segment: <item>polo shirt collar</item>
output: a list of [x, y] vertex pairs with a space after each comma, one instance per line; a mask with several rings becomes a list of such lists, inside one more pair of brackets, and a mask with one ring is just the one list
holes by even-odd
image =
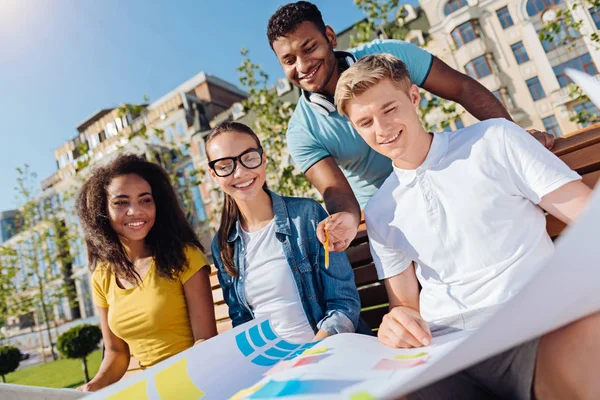
[[418, 174], [421, 174], [425, 171], [433, 168], [440, 164], [440, 163], [446, 156], [448, 148], [448, 135], [445, 133], [433, 133], [433, 139], [427, 156], [422, 165], [415, 169], [409, 170], [399, 168], [392, 164], [394, 172], [398, 180], [400, 185], [408, 186], [413, 184]]

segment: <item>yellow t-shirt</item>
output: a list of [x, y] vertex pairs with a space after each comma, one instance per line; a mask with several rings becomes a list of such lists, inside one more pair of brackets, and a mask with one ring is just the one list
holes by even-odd
[[131, 354], [139, 361], [141, 366], [148, 367], [193, 346], [194, 338], [190, 322], [183, 285], [189, 278], [203, 267], [209, 264], [207, 258], [200, 249], [191, 246], [186, 248], [187, 266], [178, 279], [170, 280], [158, 275], [154, 260], [139, 286], [129, 289], [122, 289], [116, 283], [115, 277], [106, 267], [98, 266], [92, 275], [93, 295], [96, 306], [108, 308], [108, 324], [112, 332], [128, 344]]

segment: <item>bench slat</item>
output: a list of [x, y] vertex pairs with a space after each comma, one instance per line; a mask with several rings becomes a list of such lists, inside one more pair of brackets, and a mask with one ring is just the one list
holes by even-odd
[[380, 325], [383, 317], [389, 310], [387, 306], [382, 307], [361, 312], [361, 316], [371, 329], [377, 329]]
[[219, 322], [229, 319], [228, 307], [224, 302], [223, 304], [215, 305], [215, 317], [218, 323]]
[[354, 267], [355, 283], [357, 287], [369, 284], [374, 283], [378, 281], [377, 273], [375, 267], [374, 263], [369, 263], [369, 264], [355, 268]]
[[377, 306], [383, 304], [388, 303], [388, 299], [386, 290], [384, 284], [380, 282], [376, 282], [378, 283], [361, 288], [358, 290], [361, 302], [361, 307], [365, 308], [368, 307]]
[[370, 252], [369, 245], [368, 243], [362, 243], [357, 246], [351, 247], [346, 250], [346, 254], [350, 262], [353, 267], [369, 263], [372, 259]]

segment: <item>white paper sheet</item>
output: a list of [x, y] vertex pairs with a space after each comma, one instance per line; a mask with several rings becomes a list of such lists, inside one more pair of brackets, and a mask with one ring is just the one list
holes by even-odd
[[87, 395], [86, 394], [72, 389], [56, 389], [10, 384], [0, 384], [0, 399], [5, 400], [64, 400], [79, 399]]

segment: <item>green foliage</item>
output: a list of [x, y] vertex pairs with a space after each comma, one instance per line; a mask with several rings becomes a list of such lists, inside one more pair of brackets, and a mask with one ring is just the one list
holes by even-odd
[[[405, 7], [399, 4], [399, 0], [353, 0], [359, 10], [363, 11], [368, 20], [359, 22], [354, 28], [357, 32], [357, 36], [351, 37], [351, 45], [356, 46], [370, 41], [378, 35], [390, 39], [404, 40], [409, 30], [405, 25]], [[429, 131], [438, 129], [435, 125], [430, 124], [428, 116], [434, 112], [441, 112], [443, 119], [441, 122], [442, 128], [450, 125], [450, 122], [458, 120], [462, 114], [457, 112], [457, 107], [455, 103], [433, 95], [427, 102], [419, 107], [418, 114], [425, 130]], [[425, 91], [420, 90], [421, 97], [425, 96]]]
[[[38, 365], [18, 370], [6, 376], [7, 383], [14, 384], [52, 388], [75, 388], [81, 386], [85, 381], [81, 376], [81, 361], [74, 359], [60, 359], [47, 364]], [[87, 357], [90, 373], [93, 377], [98, 370], [101, 363], [101, 350], [96, 350]]]
[[359, 10], [363, 11], [368, 20], [359, 22], [354, 28], [358, 34], [352, 36], [350, 42], [352, 47], [371, 41], [376, 35], [380, 35], [383, 39], [391, 39], [404, 40], [410, 29], [404, 24], [406, 16], [404, 5], [399, 5], [399, 0], [353, 0]]
[[[563, 46], [567, 46], [568, 49], [573, 49], [576, 44], [576, 40], [581, 37], [579, 30], [583, 21], [576, 19], [573, 15], [572, 10], [567, 8], [568, 9], [559, 9], [554, 20], [547, 22], [539, 32], [539, 39], [542, 41], [553, 42], [556, 47]], [[576, 4], [572, 7], [576, 9]]]
[[[583, 21], [578, 19], [573, 12], [581, 7], [587, 10], [600, 9], [600, 0], [583, 0], [579, 3], [572, 3], [570, 7], [557, 10], [555, 19], [545, 23], [539, 34], [539, 39], [542, 41], [553, 42], [556, 47], [564, 47], [568, 50], [572, 50], [576, 45], [578, 39], [582, 37], [580, 29]], [[581, 110], [569, 119], [583, 126], [594, 124], [600, 122], [600, 117], [596, 114], [591, 114], [586, 110]], [[570, 89], [569, 98], [579, 102], [585, 102], [590, 100], [576, 85], [571, 84]], [[588, 35], [591, 42], [595, 47], [596, 51], [600, 50], [600, 36], [597, 31]]]
[[237, 69], [240, 73], [240, 81], [249, 93], [249, 97], [242, 102], [248, 114], [252, 114], [254, 118], [253, 128], [260, 138], [265, 151], [265, 155], [267, 159], [267, 182], [270, 188], [282, 195], [304, 197], [312, 195], [312, 186], [303, 173], [297, 171], [293, 165], [289, 165], [287, 147], [285, 140], [285, 136], [290, 118], [293, 112], [293, 105], [282, 101], [277, 95], [275, 90], [268, 87], [268, 75], [257, 65], [252, 62], [246, 49], [242, 49], [243, 62]]
[[102, 337], [101, 329], [96, 325], [86, 324], [82, 324], [69, 329], [59, 336], [57, 343], [57, 347], [62, 355], [68, 358], [84, 358], [97, 348], [98, 344]]
[[89, 375], [87, 363], [87, 356], [95, 350], [102, 337], [101, 329], [97, 325], [83, 324], [72, 328], [60, 335], [57, 342], [57, 347], [61, 353], [68, 358], [80, 358], [82, 361], [85, 383], [89, 381]]
[[2, 346], [0, 349], [0, 375], [2, 378], [3, 382], [5, 382], [5, 375], [14, 371], [18, 368], [21, 360], [21, 354], [19, 350], [15, 347], [11, 346]]

